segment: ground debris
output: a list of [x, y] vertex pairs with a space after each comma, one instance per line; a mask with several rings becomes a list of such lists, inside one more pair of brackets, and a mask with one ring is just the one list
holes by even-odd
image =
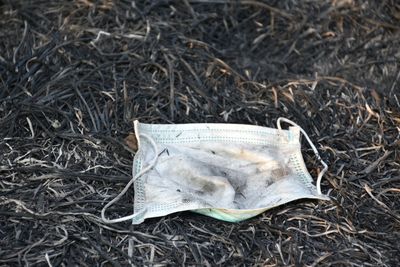
[[[398, 266], [400, 246], [400, 69], [400, 7], [395, 0], [381, 1], [336, 0], [316, 1], [226, 1], [222, 0], [150, 1], [105, 0], [41, 1], [3, 0], [0, 6], [0, 265], [77, 266], [181, 265], [274, 266]], [[103, 206], [120, 192], [131, 177], [133, 156], [137, 148], [133, 133], [133, 120], [148, 123], [228, 122], [253, 124], [273, 127], [279, 116], [289, 117], [303, 127], [316, 142], [330, 167], [322, 187], [332, 198], [333, 202], [299, 201], [271, 210], [253, 219], [237, 224], [225, 223], [197, 214], [186, 212], [149, 220], [137, 227], [129, 224], [105, 225], [98, 217]], [[110, 212], [121, 215], [132, 213], [133, 190]], [[306, 147], [303, 152], [312, 174], [316, 176], [316, 160]]]

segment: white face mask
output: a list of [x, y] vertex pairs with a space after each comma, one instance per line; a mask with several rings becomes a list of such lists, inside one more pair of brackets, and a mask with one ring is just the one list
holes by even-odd
[[[326, 195], [321, 194], [320, 184], [322, 176], [327, 169], [327, 165], [322, 161], [315, 147], [303, 129], [293, 122], [284, 118], [278, 118], [278, 129], [247, 125], [233, 124], [181, 124], [177, 125], [155, 124], [143, 124], [135, 121], [135, 132], [139, 147], [133, 163], [133, 178], [119, 195], [104, 207], [101, 214], [104, 222], [113, 223], [132, 219], [133, 224], [140, 224], [147, 218], [163, 216], [176, 212], [189, 210], [226, 221], [235, 222], [247, 219], [274, 207], [302, 198], [329, 200]], [[116, 219], [106, 219], [105, 214], [106, 209], [121, 198], [133, 183], [135, 191], [134, 214]], [[301, 152], [300, 131], [304, 134], [324, 168], [319, 174], [316, 187], [312, 183], [312, 179], [304, 163]], [[281, 130], [281, 120], [293, 125], [289, 130]]]

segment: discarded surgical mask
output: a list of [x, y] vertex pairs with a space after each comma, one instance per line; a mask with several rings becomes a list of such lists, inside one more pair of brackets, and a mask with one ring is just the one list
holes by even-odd
[[[320, 183], [327, 166], [320, 157], [317, 150], [303, 129], [293, 122], [284, 118], [278, 118], [277, 129], [249, 125], [231, 124], [181, 124], [175, 125], [134, 123], [139, 149], [133, 162], [133, 178], [119, 195], [104, 207], [101, 214], [104, 222], [113, 223], [132, 219], [133, 224], [140, 224], [147, 218], [157, 217], [181, 211], [192, 211], [226, 221], [237, 222], [253, 217], [271, 208], [299, 199], [315, 199], [330, 200], [327, 196], [321, 193]], [[134, 211], [132, 215], [109, 220], [105, 215], [106, 209], [121, 198], [133, 183], [135, 191], [134, 202]], [[303, 133], [324, 168], [319, 174], [315, 187], [303, 160], [301, 152], [300, 133]], [[292, 125], [288, 130], [281, 129], [281, 120]]]

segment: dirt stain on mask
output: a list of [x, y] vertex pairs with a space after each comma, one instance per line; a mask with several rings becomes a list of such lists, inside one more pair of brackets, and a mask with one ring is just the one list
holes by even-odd
[[205, 183], [201, 190], [203, 193], [208, 194], [213, 194], [216, 190], [216, 185], [213, 183], [207, 182], [209, 183]]

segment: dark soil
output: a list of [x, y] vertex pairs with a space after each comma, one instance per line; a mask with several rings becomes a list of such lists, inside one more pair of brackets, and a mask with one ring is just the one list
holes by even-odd
[[[174, 1], [82, 0], [66, 1], [0, 0], [0, 266], [125, 266], [129, 265], [282, 266], [398, 266], [400, 261], [400, 5], [396, 0], [370, 1], [345, 0], [315, 1], [196, 0]], [[322, 157], [330, 166], [322, 185], [323, 191], [331, 196], [332, 202], [304, 200], [278, 207], [250, 220], [234, 224], [187, 212], [147, 220], [142, 224], [133, 227], [129, 222], [110, 225], [104, 224], [99, 218], [102, 207], [120, 192], [130, 178], [134, 152], [123, 140], [133, 129], [134, 119], [149, 123], [219, 122], [252, 124], [273, 127], [280, 116], [288, 117], [303, 127], [318, 146]], [[132, 212], [133, 189], [109, 212], [110, 216], [121, 216]], [[316, 175], [319, 165], [310, 149], [305, 144], [303, 154], [312, 175]]]

